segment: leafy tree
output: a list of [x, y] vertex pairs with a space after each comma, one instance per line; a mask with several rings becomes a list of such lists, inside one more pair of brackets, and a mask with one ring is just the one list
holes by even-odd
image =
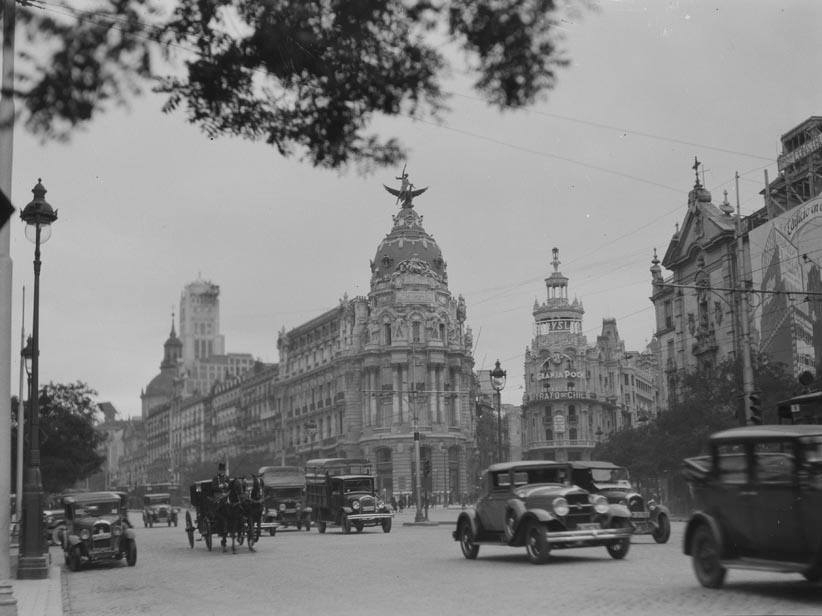
[[[49, 384], [42, 387], [39, 393], [39, 426], [40, 466], [43, 489], [47, 493], [57, 493], [62, 492], [99, 471], [105, 459], [96, 449], [104, 442], [105, 435], [95, 428], [98, 409], [93, 397], [98, 393], [80, 381], [72, 384]], [[12, 445], [13, 456], [12, 473], [16, 468], [17, 399], [12, 399], [13, 416]]]
[[[562, 16], [578, 12], [565, 0], [191, 0], [95, 0], [87, 10], [37, 3], [20, 9], [29, 44], [39, 50], [22, 52], [16, 93], [24, 103], [26, 128], [46, 138], [63, 138], [114, 104], [125, 104], [148, 84], [168, 97], [163, 111], [184, 110], [188, 120], [212, 138], [225, 135], [265, 141], [285, 156], [300, 156], [318, 167], [339, 168], [353, 161], [365, 168], [396, 163], [406, 155], [398, 141], [367, 132], [376, 115], [439, 116], [447, 107], [441, 83], [451, 68], [442, 47], [446, 43], [462, 52], [478, 94], [500, 109], [517, 109], [533, 103], [556, 85], [556, 70], [567, 65], [557, 25]], [[588, 0], [583, 0], [581, 7], [594, 7]]]
[[[687, 374], [682, 380], [682, 393], [666, 412], [661, 413], [646, 425], [619, 431], [595, 449], [591, 456], [600, 459], [606, 459], [627, 467], [638, 477], [647, 477], [678, 471], [684, 458], [698, 455], [702, 452], [710, 433], [740, 425], [740, 418], [744, 412], [741, 379], [741, 368], [736, 362], [728, 361], [709, 371], [699, 371]], [[765, 355], [755, 359], [754, 378], [757, 390], [761, 392], [764, 423], [777, 423], [776, 403], [795, 394], [799, 386], [782, 364], [772, 363]]]

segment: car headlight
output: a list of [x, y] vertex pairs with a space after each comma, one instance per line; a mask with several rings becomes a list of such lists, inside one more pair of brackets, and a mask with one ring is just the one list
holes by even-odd
[[352, 507], [354, 510], [358, 510], [360, 508], [360, 504], [358, 500], [357, 502], [356, 500], [352, 502]]
[[114, 526], [112, 529], [112, 533], [114, 536], [118, 536], [122, 534], [122, 528], [119, 526]]
[[648, 507], [649, 511], [653, 511], [657, 509], [657, 508], [656, 504], [652, 503], [649, 503]]
[[378, 500], [376, 504], [377, 509], [381, 509], [385, 507], [384, 501]]
[[82, 529], [79, 535], [79, 536], [81, 540], [85, 540], [89, 539], [90, 535], [89, 531], [86, 529]]
[[594, 495], [590, 498], [594, 508], [597, 514], [606, 514], [609, 510], [609, 504], [606, 497], [602, 495]]
[[285, 503], [281, 503], [279, 506], [279, 510], [281, 511], [285, 511], [286, 510], [286, 506]]
[[553, 510], [555, 514], [561, 517], [567, 516], [570, 510], [568, 503], [566, 499], [562, 497], [559, 497], [554, 500], [552, 504]]
[[49, 525], [53, 523], [54, 519], [54, 517], [50, 515], [46, 517], [46, 521]]

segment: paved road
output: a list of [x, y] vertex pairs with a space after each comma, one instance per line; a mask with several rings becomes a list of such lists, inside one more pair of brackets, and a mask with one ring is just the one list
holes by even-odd
[[[139, 558], [135, 568], [117, 565], [64, 573], [68, 592], [66, 613], [73, 616], [132, 615], [172, 616], [183, 614], [232, 616], [284, 614], [382, 616], [392, 615], [550, 613], [584, 615], [807, 614], [822, 613], [822, 585], [811, 585], [797, 575], [731, 571], [722, 591], [703, 589], [695, 580], [688, 560], [681, 552], [682, 523], [674, 523], [670, 544], [658, 545], [648, 536], [637, 536], [625, 561], [611, 560], [603, 547], [555, 551], [549, 564], [535, 567], [526, 560], [524, 549], [482, 546], [477, 561], [463, 560], [457, 543], [450, 538], [451, 524], [431, 527], [402, 526], [411, 516], [399, 515], [390, 534], [373, 527], [360, 534], [343, 535], [334, 527], [322, 536], [316, 531], [281, 530], [275, 537], [263, 537], [253, 554], [244, 547], [235, 555], [208, 551], [201, 541], [190, 550], [182, 527], [138, 529]], [[432, 518], [456, 517], [455, 511], [432, 513]]]

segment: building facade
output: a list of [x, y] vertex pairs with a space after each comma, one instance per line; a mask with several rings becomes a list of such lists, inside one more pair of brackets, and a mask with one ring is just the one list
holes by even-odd
[[[743, 345], [743, 313], [747, 312], [752, 352], [766, 354], [770, 360], [784, 364], [795, 376], [806, 371], [819, 375], [822, 368], [822, 296], [814, 295], [822, 286], [820, 250], [822, 236], [822, 116], [812, 116], [781, 137], [782, 151], [777, 161], [779, 175], [771, 181], [765, 172], [764, 206], [738, 221], [726, 196], [719, 206], [713, 204], [710, 192], [701, 185], [695, 160], [696, 182], [688, 197], [686, 215], [674, 234], [660, 263], [654, 250], [651, 273], [661, 376], [661, 403], [667, 406], [678, 392], [681, 375], [741, 357]], [[663, 267], [670, 273], [663, 276]]]
[[455, 298], [448, 287], [445, 261], [435, 240], [425, 230], [412, 200], [426, 189], [413, 191], [404, 175], [400, 190], [389, 189], [402, 205], [393, 219], [393, 227], [379, 245], [371, 265], [370, 293], [364, 297], [343, 297], [335, 308], [278, 336], [280, 368], [274, 406], [279, 417], [286, 463], [300, 463], [311, 457], [341, 456], [369, 458], [374, 462], [379, 490], [385, 494], [411, 494], [416, 484], [415, 433], [420, 437], [421, 459], [431, 461], [430, 491], [451, 495], [452, 500], [470, 489], [467, 468], [473, 450], [472, 335], [466, 324], [466, 307], [462, 296]]
[[201, 278], [186, 285], [181, 293], [180, 304], [180, 336], [182, 343], [182, 361], [187, 370], [191, 370], [197, 360], [202, 360], [212, 356], [225, 354], [224, 337], [220, 332], [220, 323], [219, 286]]
[[554, 270], [546, 280], [547, 300], [542, 303], [534, 302], [534, 336], [525, 354], [525, 392], [523, 396], [521, 434], [523, 459], [590, 460], [591, 451], [599, 441], [620, 428], [629, 427], [654, 416], [657, 411], [657, 390], [654, 378], [655, 358], [651, 352], [626, 352], [624, 343], [619, 336], [615, 319], [605, 319], [595, 345], [589, 345], [583, 333], [583, 303], [577, 299], [570, 300], [568, 293], [568, 279], [559, 270], [559, 251], [554, 247], [552, 265]]

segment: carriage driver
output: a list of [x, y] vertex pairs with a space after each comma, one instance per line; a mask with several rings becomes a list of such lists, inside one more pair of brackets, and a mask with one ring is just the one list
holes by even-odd
[[229, 481], [226, 472], [226, 466], [224, 462], [220, 462], [218, 465], [218, 471], [212, 480], [212, 486], [215, 497], [219, 498], [224, 496], [227, 494], [229, 487]]

